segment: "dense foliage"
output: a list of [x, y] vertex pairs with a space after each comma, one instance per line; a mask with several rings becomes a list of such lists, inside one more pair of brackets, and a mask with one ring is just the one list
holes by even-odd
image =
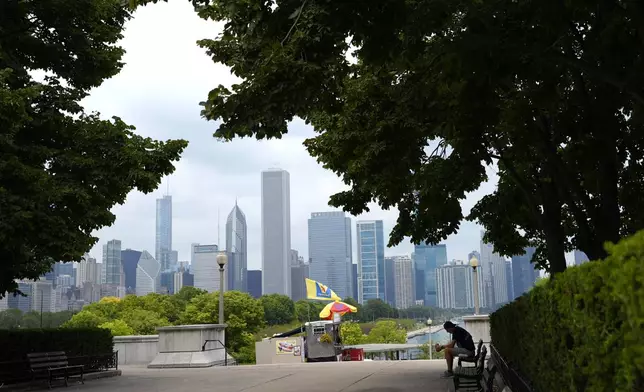
[[[230, 88], [221, 85], [213, 88], [203, 104], [202, 117], [220, 122], [215, 137], [230, 140], [237, 137], [278, 138], [288, 132], [288, 123], [297, 116], [312, 124], [319, 135], [304, 142], [310, 153], [327, 168], [341, 176], [350, 189], [331, 196], [330, 204], [357, 215], [368, 209], [368, 202], [377, 201], [384, 210], [395, 206], [399, 211], [398, 221], [391, 234], [390, 246], [410, 236], [413, 242], [438, 243], [457, 231], [463, 219], [477, 221], [487, 229], [485, 239], [506, 256], [521, 254], [528, 245], [538, 248], [533, 259], [549, 272], [558, 273], [566, 268], [564, 252], [579, 248], [592, 259], [604, 258], [603, 242], [614, 242], [644, 226], [644, 103], [644, 7], [640, 1], [544, 1], [362, 0], [340, 2], [325, 0], [191, 0], [201, 18], [225, 23], [222, 35], [197, 42], [215, 61], [228, 66], [241, 81]], [[460, 202], [489, 178], [485, 166], [494, 166], [498, 179], [493, 191], [481, 199], [466, 216]], [[132, 0], [140, 4], [158, 0]]]
[[73, 315], [73, 311], [49, 312], [42, 312], [42, 318], [40, 312], [33, 311], [24, 313], [17, 309], [8, 309], [0, 312], [0, 329], [9, 329], [22, 328], [26, 329], [43, 328], [57, 328], [70, 319]]
[[395, 320], [382, 320], [376, 322], [367, 334], [364, 334], [363, 329], [359, 324], [352, 322], [344, 322], [341, 326], [341, 336], [343, 345], [354, 345], [376, 343], [406, 343], [407, 339], [407, 330]]
[[611, 392], [641, 390], [644, 386], [644, 286], [644, 230], [616, 245], [607, 246], [608, 256], [602, 263], [594, 262], [570, 269], [558, 277], [536, 287], [528, 293], [491, 315], [491, 335], [493, 344], [505, 359], [531, 382], [536, 392], [563, 391]]
[[96, 328], [81, 328], [77, 329], [22, 329], [0, 330], [0, 362], [7, 361], [23, 361], [27, 353], [36, 352], [65, 351], [67, 355], [71, 357], [75, 356], [105, 354], [112, 353], [113, 349], [112, 336], [108, 330]]
[[174, 171], [173, 161], [177, 161], [187, 142], [180, 140], [157, 141], [136, 135], [133, 127], [115, 117], [110, 120], [102, 119], [98, 113], [85, 113], [79, 102], [106, 79], [118, 73], [122, 66], [121, 60], [124, 50], [115, 44], [121, 39], [124, 25], [131, 15], [121, 0], [2, 0], [0, 4], [0, 217], [0, 297], [18, 289], [14, 279], [36, 279], [50, 270], [54, 261], [78, 261], [98, 240], [93, 235], [97, 230], [114, 222], [113, 206], [124, 203], [129, 192], [135, 189], [147, 193], [157, 188], [162, 177]]

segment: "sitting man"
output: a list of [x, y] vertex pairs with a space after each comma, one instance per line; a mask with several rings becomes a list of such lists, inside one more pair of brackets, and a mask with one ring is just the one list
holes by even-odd
[[445, 345], [439, 345], [438, 342], [435, 346], [436, 351], [439, 352], [444, 349], [445, 351], [445, 357], [447, 364], [447, 370], [444, 374], [444, 377], [449, 377], [453, 376], [453, 361], [454, 357], [464, 354], [468, 356], [475, 356], [475, 346], [471, 334], [461, 327], [457, 326], [450, 321], [444, 322], [444, 329], [452, 335], [452, 340]]

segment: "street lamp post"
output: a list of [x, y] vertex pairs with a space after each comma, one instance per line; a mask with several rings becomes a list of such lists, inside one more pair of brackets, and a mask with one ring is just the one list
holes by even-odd
[[473, 270], [473, 276], [474, 306], [475, 310], [474, 314], [478, 315], [479, 313], [479, 298], [478, 277], [478, 273], [477, 269], [478, 265], [478, 260], [474, 255], [470, 260], [470, 265], [472, 266]]
[[217, 264], [219, 265], [220, 279], [219, 302], [219, 324], [224, 324], [224, 289], [225, 285], [224, 268], [227, 262], [227, 257], [225, 253], [219, 253], [216, 258]]
[[427, 323], [429, 331], [429, 351], [430, 361], [432, 358], [432, 322], [433, 322], [431, 318], [427, 318]]

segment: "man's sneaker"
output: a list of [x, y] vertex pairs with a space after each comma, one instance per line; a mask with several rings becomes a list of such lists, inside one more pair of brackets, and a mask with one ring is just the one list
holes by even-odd
[[453, 372], [447, 371], [445, 371], [441, 377], [444, 378], [449, 378], [453, 377]]

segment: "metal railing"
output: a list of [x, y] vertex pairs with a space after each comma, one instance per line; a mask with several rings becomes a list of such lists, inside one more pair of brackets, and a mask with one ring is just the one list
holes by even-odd
[[493, 344], [490, 343], [490, 354], [493, 361], [497, 367], [497, 371], [502, 378], [506, 386], [507, 386], [514, 392], [534, 392], [529, 382], [521, 375], [502, 357]]
[[[228, 354], [226, 346], [219, 340], [217, 339], [208, 339], [210, 340], [205, 340], [201, 351], [210, 351], [219, 349], [223, 349], [224, 351], [224, 366], [228, 366]], [[221, 348], [206, 349], [206, 345], [211, 342], [218, 342], [221, 346]]]

